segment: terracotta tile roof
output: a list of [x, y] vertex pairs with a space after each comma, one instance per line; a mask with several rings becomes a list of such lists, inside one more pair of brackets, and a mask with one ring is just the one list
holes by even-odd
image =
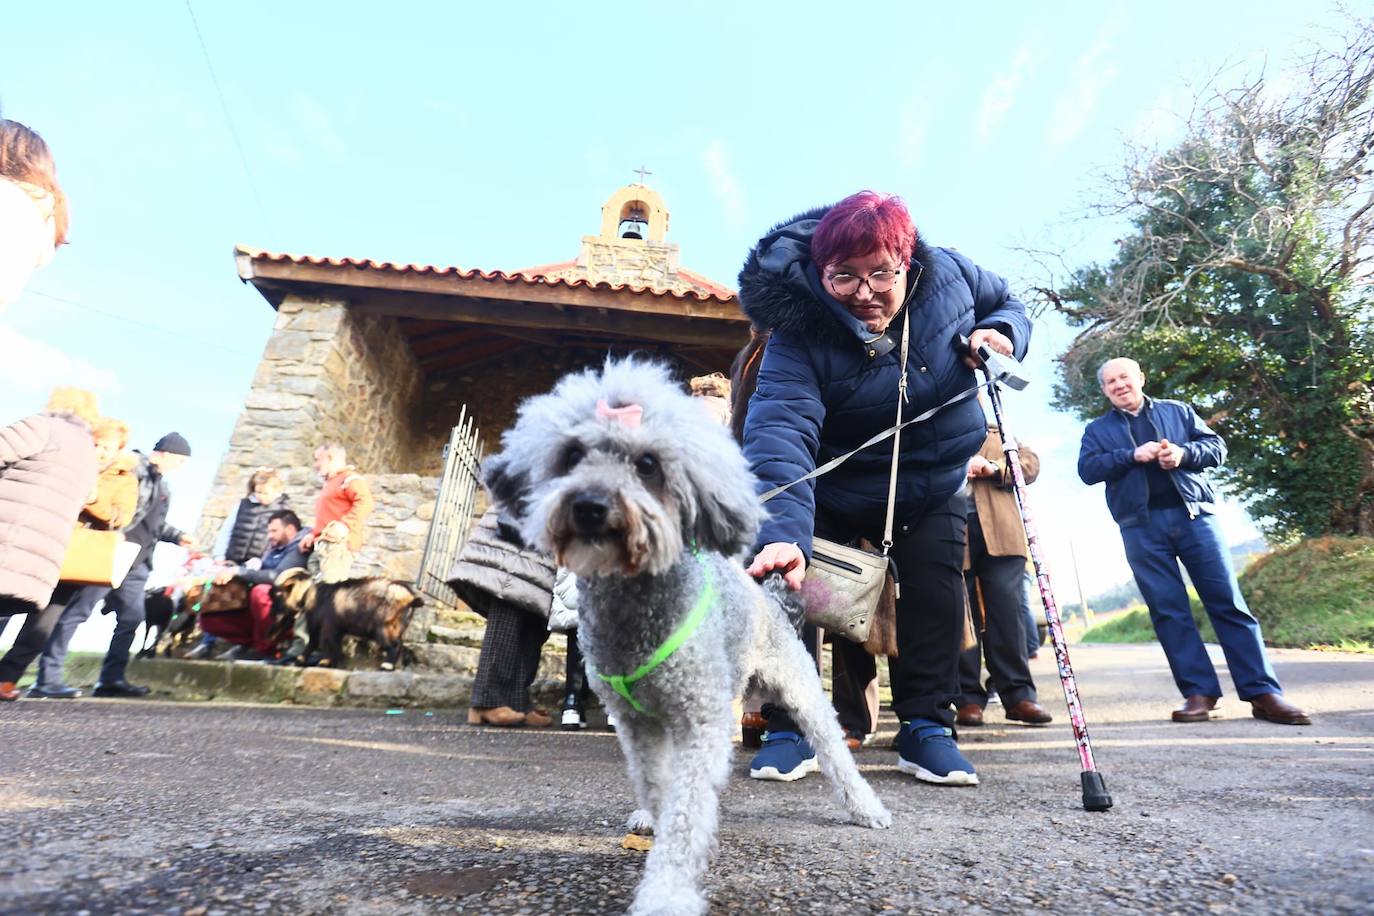
[[450, 275], [465, 280], [479, 279], [484, 281], [547, 286], [581, 287], [615, 291], [625, 291], [635, 294], [706, 302], [735, 303], [735, 296], [733, 292], [689, 271], [680, 271], [692, 281], [710, 289], [712, 293], [682, 292], [627, 284], [593, 283], [583, 279], [548, 278], [539, 272], [572, 266], [576, 262], [562, 262], [528, 270], [512, 272], [471, 269], [465, 270], [455, 266], [441, 267], [432, 265], [404, 264], [366, 259], [320, 257], [288, 253], [279, 253], [240, 245], [235, 248], [236, 256], [246, 256], [252, 260], [373, 271], [396, 274]]

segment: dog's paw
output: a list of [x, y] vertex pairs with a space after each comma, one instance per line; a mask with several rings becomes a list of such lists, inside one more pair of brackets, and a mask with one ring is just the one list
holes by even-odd
[[653, 816], [645, 809], [635, 809], [628, 818], [626, 824], [627, 830], [631, 833], [643, 836], [654, 836]]
[[888, 829], [892, 823], [892, 814], [875, 798], [873, 804], [861, 806], [850, 812], [850, 818], [853, 823], [872, 829]]
[[707, 900], [696, 887], [679, 883], [669, 884], [658, 882], [644, 882], [637, 889], [634, 900], [628, 912], [630, 916], [699, 916], [707, 912]]

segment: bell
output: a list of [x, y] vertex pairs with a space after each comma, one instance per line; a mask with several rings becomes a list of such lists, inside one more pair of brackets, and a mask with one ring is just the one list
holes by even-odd
[[623, 239], [633, 239], [640, 240], [644, 239], [647, 233], [648, 225], [643, 219], [632, 216], [619, 222], [618, 236]]

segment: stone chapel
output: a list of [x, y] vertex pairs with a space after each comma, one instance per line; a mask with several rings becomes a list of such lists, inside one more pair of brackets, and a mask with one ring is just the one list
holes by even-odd
[[432, 516], [449, 432], [464, 405], [479, 427], [482, 443], [491, 451], [522, 398], [547, 390], [566, 372], [601, 363], [609, 352], [640, 352], [675, 362], [684, 376], [725, 370], [749, 335], [733, 291], [681, 266], [678, 245], [666, 241], [670, 214], [658, 193], [641, 183], [619, 188], [602, 207], [599, 234], [584, 236], [576, 259], [510, 272], [268, 252], [243, 246], [234, 250], [238, 272], [276, 310], [277, 318], [202, 514], [197, 540], [208, 545], [235, 511], [250, 476], [260, 466], [277, 467], [286, 479], [293, 508], [310, 525], [317, 489], [311, 459], [318, 444], [340, 442], [351, 461], [370, 481], [377, 503], [366, 532], [361, 572], [414, 581]]

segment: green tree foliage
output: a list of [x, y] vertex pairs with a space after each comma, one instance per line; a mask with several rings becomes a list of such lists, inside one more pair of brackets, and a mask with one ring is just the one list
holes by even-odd
[[1072, 270], [1067, 281], [1043, 292], [1080, 333], [1060, 361], [1057, 403], [1087, 419], [1107, 406], [1094, 375], [1102, 360], [1130, 355], [1145, 369], [1147, 393], [1186, 400], [1226, 439], [1231, 454], [1222, 478], [1277, 537], [1331, 533], [1374, 535], [1374, 295], [1371, 291], [1374, 220], [1374, 20], [1352, 21], [1342, 48], [1317, 50], [1282, 80], [1257, 79], [1237, 89], [1210, 90], [1199, 99], [1182, 142], [1165, 152], [1134, 149], [1107, 211], [1128, 216], [1132, 227], [1111, 262]]

